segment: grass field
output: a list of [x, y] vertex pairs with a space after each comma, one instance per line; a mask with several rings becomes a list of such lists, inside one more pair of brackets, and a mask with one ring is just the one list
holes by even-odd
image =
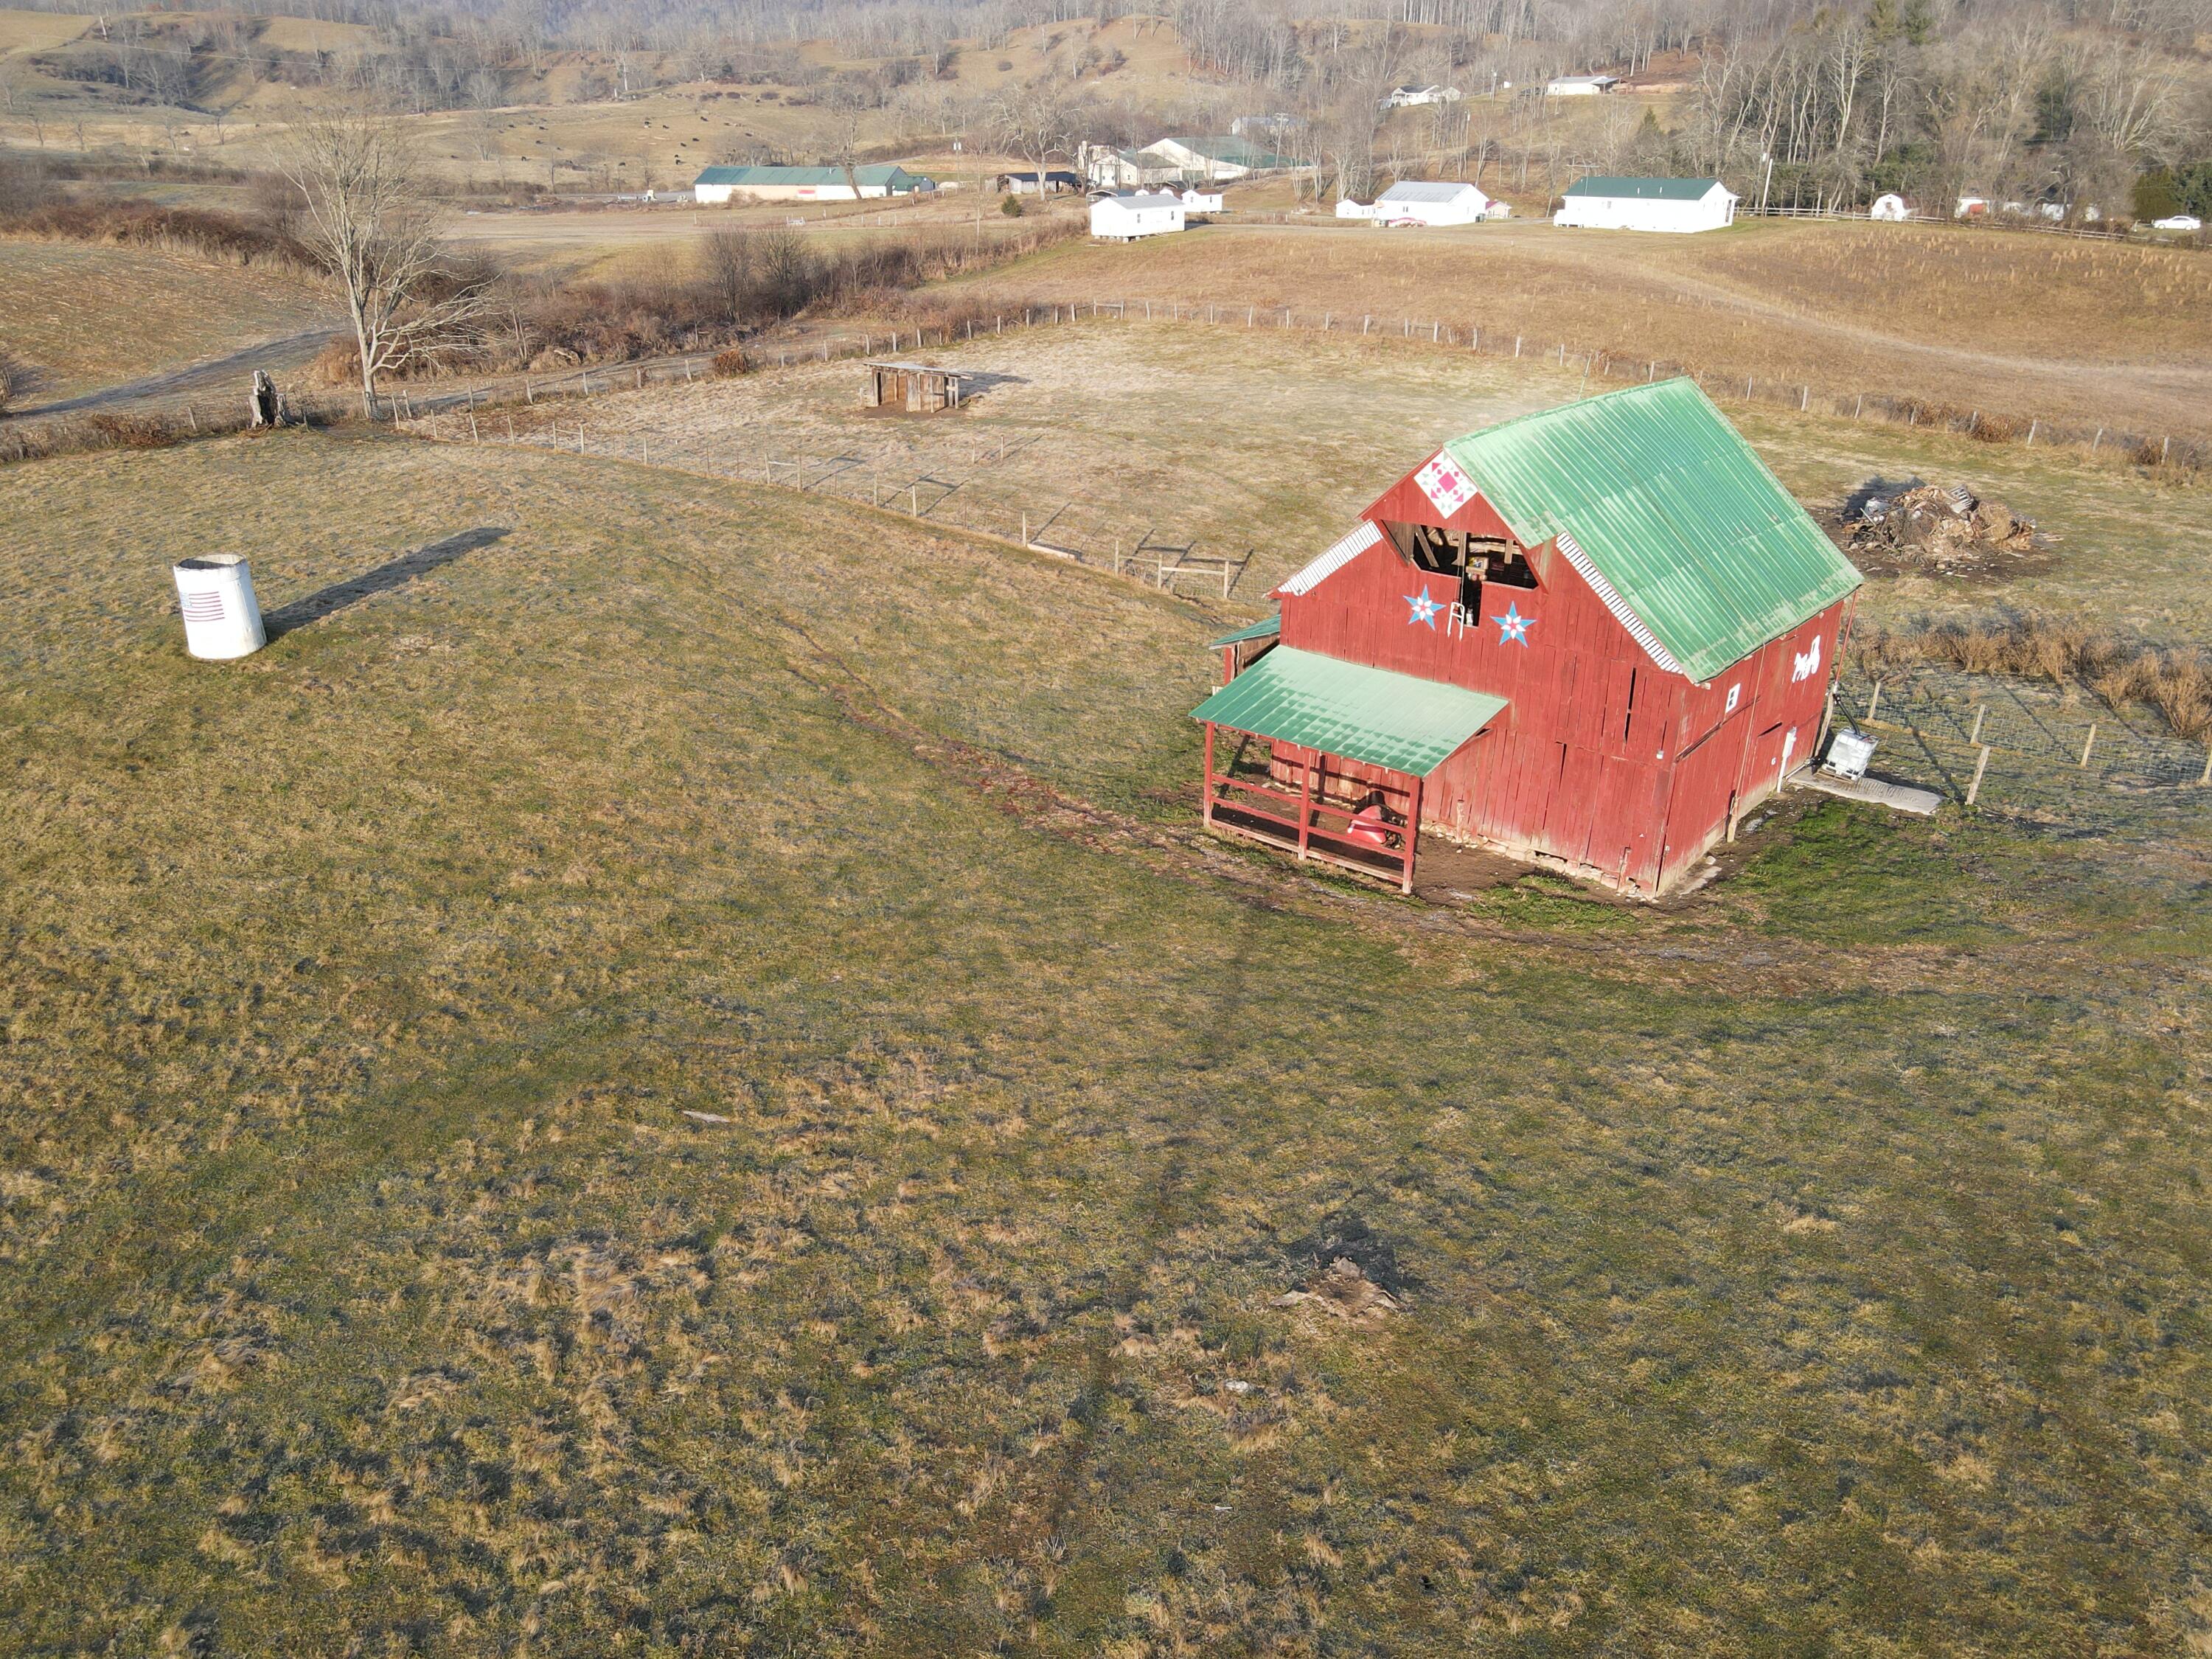
[[0, 343], [42, 370], [46, 381], [30, 401], [42, 403], [227, 355], [258, 343], [333, 322], [336, 314], [329, 295], [296, 275], [240, 267], [182, 253], [95, 245], [0, 239]]
[[1415, 233], [1332, 227], [1220, 227], [1132, 246], [1069, 245], [984, 279], [1006, 294], [1050, 299], [1170, 299], [1444, 321], [1633, 357], [1670, 359], [1706, 372], [1826, 388], [1911, 395], [1947, 405], [2179, 434], [2212, 433], [2212, 263], [2183, 252], [2087, 245], [2061, 238], [1944, 228], [1771, 220], [1692, 237], [1564, 232], [1538, 222]]
[[[2194, 1478], [2207, 1455], [2203, 826], [2133, 841], [1975, 818], [1900, 824], [1832, 802], [1766, 823], [1741, 874], [1673, 907], [1626, 910], [1533, 878], [1437, 911], [1373, 897], [1200, 841], [1188, 823], [1206, 617], [1131, 586], [821, 499], [579, 458], [301, 433], [0, 470], [0, 533], [43, 550], [0, 574], [1, 844], [0, 1628], [29, 1651], [1334, 1653], [2177, 1653], [2212, 1640]], [[300, 623], [239, 665], [186, 661], [166, 592], [171, 558], [250, 545], [265, 605]], [[1357, 1321], [1276, 1301], [1341, 1255], [1403, 1299]], [[309, 596], [434, 543], [451, 562], [357, 603]]]
[[[574, 434], [581, 420], [592, 442], [648, 442], [650, 454], [679, 465], [757, 478], [769, 459], [805, 463], [776, 473], [836, 495], [930, 502], [929, 517], [1009, 537], [1052, 520], [1045, 538], [1100, 554], [1143, 536], [1255, 557], [1231, 607], [1253, 615], [1265, 591], [1326, 546], [1382, 488], [1448, 437], [1577, 395], [1577, 373], [1401, 341], [1231, 326], [1103, 320], [964, 341], [920, 354], [981, 375], [970, 405], [956, 417], [888, 417], [859, 407], [860, 370], [849, 362], [796, 366], [732, 381], [707, 381], [520, 412], [520, 435]], [[1832, 507], [1870, 479], [1923, 477], [1994, 495], [2060, 538], [2054, 561], [2000, 591], [1915, 576], [1875, 583], [1861, 604], [1873, 621], [2008, 601], [2078, 614], [2173, 641], [2212, 640], [2212, 602], [2198, 576], [2212, 558], [2212, 493], [2063, 451], [1984, 443], [1895, 424], [1798, 416], [1754, 406], [1730, 410], [1770, 464], [1807, 503]]]

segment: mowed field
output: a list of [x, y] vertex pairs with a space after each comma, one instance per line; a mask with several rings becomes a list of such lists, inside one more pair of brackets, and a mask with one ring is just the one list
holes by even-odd
[[42, 382], [27, 403], [33, 406], [228, 355], [263, 342], [334, 324], [342, 314], [326, 290], [295, 274], [264, 270], [160, 250], [0, 238], [0, 344], [40, 371]]
[[1689, 237], [1559, 230], [1547, 223], [1517, 222], [1437, 231], [1382, 232], [1365, 226], [1219, 226], [1130, 246], [1073, 244], [980, 280], [1006, 294], [1048, 299], [1170, 299], [1383, 319], [1433, 320], [1528, 337], [1531, 349], [1600, 350], [1820, 390], [1908, 395], [1948, 407], [2184, 435], [2212, 434], [2212, 261], [2179, 251], [2098, 246], [2054, 236], [1834, 222], [1763, 222]]
[[[1374, 896], [1201, 840], [1188, 823], [1207, 617], [1133, 586], [826, 499], [574, 456], [301, 432], [0, 470], [0, 535], [43, 553], [0, 574], [0, 1627], [21, 1650], [961, 1653], [2179, 1652], [2212, 1638], [2197, 1507], [2207, 1453], [2203, 836], [2123, 843], [1988, 817], [1901, 823], [1832, 801], [1768, 823], [1744, 872], [1676, 906], [1629, 910], [1533, 878], [1445, 911]], [[249, 547], [280, 637], [228, 667], [183, 657], [165, 567], [185, 553]], [[1355, 1320], [1279, 1299], [1341, 1256], [1400, 1300]], [[418, 574], [331, 591], [413, 551]]]

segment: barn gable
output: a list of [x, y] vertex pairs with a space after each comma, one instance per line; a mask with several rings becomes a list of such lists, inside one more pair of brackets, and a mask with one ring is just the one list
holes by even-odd
[[1856, 590], [1862, 578], [1692, 380], [1683, 379], [1618, 392], [1519, 418], [1453, 441], [1444, 447], [1524, 545], [1557, 539], [1561, 552], [1659, 665], [1701, 684]]

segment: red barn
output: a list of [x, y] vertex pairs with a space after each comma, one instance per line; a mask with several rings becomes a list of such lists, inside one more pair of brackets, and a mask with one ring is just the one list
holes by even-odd
[[1221, 640], [1229, 681], [1194, 713], [1206, 726], [1204, 811], [1207, 823], [1410, 885], [1419, 833], [1493, 848], [1647, 897], [1662, 892], [1817, 748], [1844, 611], [1862, 578], [1690, 380], [1629, 389], [1510, 421], [1449, 443], [1376, 499], [1352, 532], [1276, 589], [1280, 617]]

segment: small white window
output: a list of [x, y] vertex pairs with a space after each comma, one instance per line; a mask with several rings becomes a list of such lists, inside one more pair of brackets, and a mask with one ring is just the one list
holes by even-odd
[[1740, 683], [1730, 687], [1727, 695], [1724, 713], [1733, 713], [1739, 705], [1741, 688]]

